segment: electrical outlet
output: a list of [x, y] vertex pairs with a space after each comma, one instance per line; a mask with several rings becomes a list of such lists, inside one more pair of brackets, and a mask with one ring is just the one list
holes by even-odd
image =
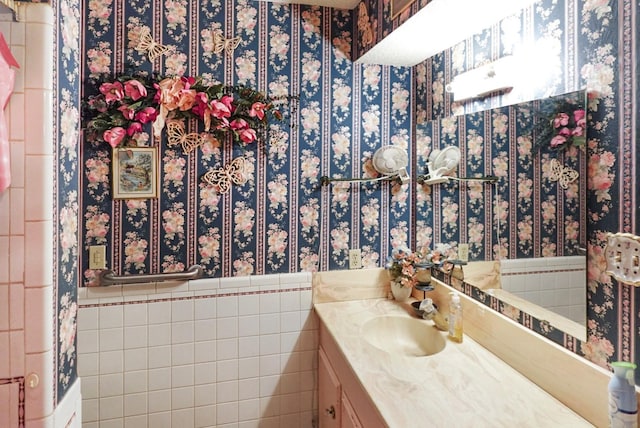
[[458, 259], [464, 262], [468, 262], [469, 254], [469, 244], [467, 243], [459, 243], [458, 246]]
[[89, 246], [89, 269], [106, 269], [106, 246], [104, 245]]
[[362, 264], [361, 251], [360, 249], [350, 249], [349, 252], [349, 269], [358, 269], [362, 268]]

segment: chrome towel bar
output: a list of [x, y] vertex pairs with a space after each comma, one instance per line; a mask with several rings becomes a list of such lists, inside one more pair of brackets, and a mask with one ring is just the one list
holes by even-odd
[[176, 280], [189, 280], [201, 278], [203, 276], [204, 270], [201, 265], [193, 265], [183, 272], [176, 272], [156, 274], [117, 275], [111, 270], [102, 270], [98, 277], [98, 282], [99, 286], [107, 286], [117, 284], [123, 285], [130, 284], [135, 284], [153, 282], [158, 282]]

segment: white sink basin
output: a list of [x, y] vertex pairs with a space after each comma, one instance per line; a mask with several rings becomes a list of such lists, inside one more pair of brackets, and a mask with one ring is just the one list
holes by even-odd
[[380, 316], [366, 321], [362, 328], [363, 337], [368, 343], [377, 348], [388, 353], [412, 357], [419, 357], [433, 355], [443, 350], [446, 344], [443, 334], [430, 324], [424, 321], [411, 318], [396, 316]]

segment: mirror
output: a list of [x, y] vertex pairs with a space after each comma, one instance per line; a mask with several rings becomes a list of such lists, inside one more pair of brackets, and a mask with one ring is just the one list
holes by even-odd
[[586, 91], [576, 92], [418, 124], [416, 128], [416, 172], [426, 174], [429, 152], [451, 146], [459, 147], [462, 157], [456, 174], [459, 178], [469, 178], [489, 175], [499, 177], [496, 183], [454, 181], [432, 185], [424, 184], [418, 188], [416, 231], [416, 248], [431, 248], [440, 243], [449, 244], [451, 257], [456, 258], [459, 243], [469, 246], [469, 260], [481, 262], [465, 267], [465, 282], [474, 285], [505, 303], [579, 339], [586, 339], [586, 199], [587, 165], [586, 140]]

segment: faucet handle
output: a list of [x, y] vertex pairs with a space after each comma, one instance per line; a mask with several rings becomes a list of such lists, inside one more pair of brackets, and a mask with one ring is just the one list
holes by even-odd
[[425, 298], [425, 299], [421, 301], [419, 306], [419, 310], [424, 312], [425, 313], [431, 313], [435, 311], [436, 309], [431, 298]]

